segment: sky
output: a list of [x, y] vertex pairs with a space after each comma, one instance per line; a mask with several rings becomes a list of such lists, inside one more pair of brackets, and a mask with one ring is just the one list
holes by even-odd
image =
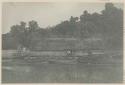
[[[57, 2], [40, 2], [42, 3], [34, 2], [16, 2], [10, 2], [8, 3], [3, 3], [2, 12], [2, 33], [4, 34], [10, 31], [10, 27], [13, 25], [20, 24], [20, 21], [23, 21], [27, 23], [27, 25], [29, 21], [33, 20], [37, 21], [39, 25], [41, 28], [45, 28], [51, 26], [53, 26], [60, 23], [61, 22], [65, 20], [68, 20], [71, 16], [78, 17], [82, 14], [84, 10], [86, 10], [90, 13], [96, 12], [101, 13], [102, 10], [104, 10], [104, 7], [105, 3], [79, 3]], [[117, 3], [114, 4], [114, 5], [119, 8], [123, 8], [123, 4]]]

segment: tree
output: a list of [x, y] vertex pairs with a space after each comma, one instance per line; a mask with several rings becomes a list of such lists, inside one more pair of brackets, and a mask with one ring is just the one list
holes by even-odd
[[80, 17], [80, 21], [83, 22], [90, 21], [91, 17], [91, 16], [86, 9]]
[[30, 31], [32, 32], [38, 29], [39, 27], [37, 22], [33, 20], [31, 21], [29, 21], [29, 28], [28, 26], [29, 30]]
[[78, 17], [75, 17], [71, 16], [70, 19], [71, 24], [72, 23], [76, 23], [78, 21]]
[[20, 25], [13, 25], [11, 28], [11, 33], [12, 37], [13, 37], [17, 40], [19, 44], [25, 47], [27, 47], [26, 44], [26, 36], [25, 31], [26, 33], [25, 23], [23, 22], [21, 22]]
[[25, 47], [29, 49], [33, 46], [30, 45], [32, 45], [33, 39], [35, 37], [33, 37], [35, 33], [36, 29], [40, 28], [39, 27], [36, 21], [30, 21], [29, 23], [29, 27], [26, 27], [26, 23], [22, 21], [21, 23], [20, 21], [20, 25], [13, 25], [11, 28], [11, 33], [14, 38], [15, 36], [15, 38], [22, 47]]
[[105, 6], [105, 8], [102, 12], [102, 21], [103, 25], [102, 25], [109, 36], [111, 33], [111, 35], [115, 33], [117, 33], [117, 35], [121, 35], [122, 34], [123, 26], [123, 11], [122, 10], [117, 8], [111, 3], [107, 3]]

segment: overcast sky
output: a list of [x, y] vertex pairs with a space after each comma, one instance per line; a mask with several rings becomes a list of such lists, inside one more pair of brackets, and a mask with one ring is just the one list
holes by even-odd
[[[3, 13], [2, 11], [3, 15], [2, 20], [3, 20], [2, 27], [2, 32], [5, 33], [9, 32], [10, 31], [10, 27], [13, 25], [18, 24], [21, 22], [19, 21], [29, 22], [27, 21], [33, 20], [37, 21], [40, 27], [44, 28], [49, 26], [53, 26], [61, 22], [62, 21], [67, 20], [71, 17], [69, 16], [75, 16], [79, 17], [83, 12], [84, 10], [88, 10], [88, 12], [93, 13], [93, 12], [97, 12], [100, 13], [104, 8], [104, 3], [66, 3], [62, 2], [56, 3], [52, 2], [54, 3], [46, 3], [48, 2], [40, 3], [30, 3], [27, 2], [23, 3], [4, 3], [3, 6]], [[115, 4], [116, 7], [121, 8], [123, 7], [123, 4], [117, 4], [119, 3]]]

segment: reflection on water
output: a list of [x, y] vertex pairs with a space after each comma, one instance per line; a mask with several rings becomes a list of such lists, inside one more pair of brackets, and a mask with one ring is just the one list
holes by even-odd
[[3, 66], [2, 69], [4, 70], [11, 71], [15, 72], [13, 71], [18, 72], [25, 72], [23, 73], [28, 72], [32, 71], [31, 67], [25, 66], [11, 66], [13, 67], [9, 66]]
[[24, 64], [23, 60], [22, 63], [23, 64], [18, 64], [15, 62], [10, 61], [12, 62], [10, 63], [3, 63], [2, 70], [2, 82], [5, 83], [109, 83], [122, 82], [122, 65], [94, 65], [76, 64], [61, 64], [57, 63], [53, 64], [45, 63], [37, 64], [31, 63], [33, 64]]

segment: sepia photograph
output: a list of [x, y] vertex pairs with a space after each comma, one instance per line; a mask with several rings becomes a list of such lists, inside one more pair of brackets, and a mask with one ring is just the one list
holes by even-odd
[[2, 47], [1, 51], [2, 53], [1, 72], [2, 78], [1, 82], [4, 84], [15, 83], [58, 83], [74, 83], [72, 84], [78, 83], [82, 84], [86, 83], [90, 84], [97, 83], [123, 83], [123, 23], [123, 9], [124, 11], [123, 3], [116, 3], [110, 2], [100, 3], [90, 2], [92, 3], [86, 2], [3, 2], [2, 5]]

